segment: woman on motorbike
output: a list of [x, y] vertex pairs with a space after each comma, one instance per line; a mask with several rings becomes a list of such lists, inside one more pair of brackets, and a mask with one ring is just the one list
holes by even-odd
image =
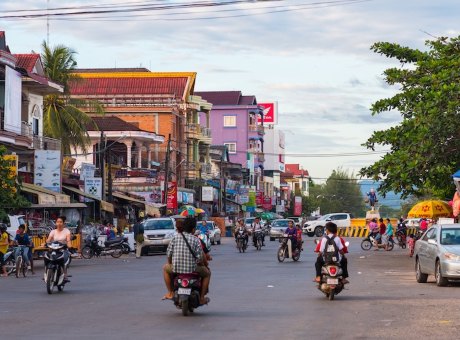
[[297, 245], [297, 230], [294, 225], [294, 221], [290, 220], [288, 222], [288, 227], [285, 232], [285, 234], [287, 234], [289, 239], [291, 239], [292, 250], [296, 249]]
[[[47, 238], [46, 243], [59, 242], [67, 245], [68, 249], [71, 247], [71, 233], [69, 229], [65, 227], [66, 216], [59, 216], [56, 220], [56, 229], [52, 230]], [[65, 248], [64, 253], [64, 264], [68, 261], [70, 254], [69, 250]], [[64, 266], [64, 281], [69, 282], [67, 274], [67, 268], [68, 267]]]

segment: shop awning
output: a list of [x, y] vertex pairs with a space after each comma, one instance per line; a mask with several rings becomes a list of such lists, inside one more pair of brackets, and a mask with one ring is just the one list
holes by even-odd
[[85, 197], [96, 201], [100, 201], [100, 206], [102, 211], [103, 210], [109, 212], [114, 213], [114, 208], [113, 204], [100, 199], [98, 197], [85, 192], [73, 187], [67, 186], [63, 186], [63, 189], [68, 190], [72, 192]]
[[28, 183], [22, 183], [21, 188], [22, 191], [34, 194], [38, 196], [38, 201], [40, 205], [47, 204], [45, 205], [54, 204], [66, 204], [70, 203], [70, 196], [52, 191], [39, 186]]
[[147, 203], [147, 202], [134, 198], [118, 192], [113, 192], [112, 194], [113, 196], [118, 198], [121, 199], [135, 203], [146, 205]]
[[136, 203], [144, 205], [146, 213], [147, 214], [151, 216], [153, 216], [157, 215], [157, 216], [161, 215], [159, 208], [165, 206], [162, 204], [151, 203], [144, 201], [131, 197], [119, 192], [114, 192], [111, 194], [115, 197], [134, 203]]
[[86, 204], [82, 203], [55, 203], [51, 204], [32, 204], [31, 203], [30, 208], [40, 209], [41, 208], [45, 209], [54, 208], [85, 208], [87, 207]]

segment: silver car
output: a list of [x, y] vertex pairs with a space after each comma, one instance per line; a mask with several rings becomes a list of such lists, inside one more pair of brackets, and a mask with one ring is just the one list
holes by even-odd
[[415, 266], [417, 283], [425, 283], [429, 275], [434, 275], [438, 286], [444, 286], [448, 284], [448, 280], [460, 280], [460, 224], [448, 224], [446, 225], [435, 225], [428, 229], [419, 240], [416, 241], [414, 251], [416, 262]]
[[293, 222], [295, 226], [295, 222], [291, 219], [277, 219], [272, 221], [270, 230], [269, 234], [270, 238], [270, 241], [274, 241], [275, 239], [280, 237], [284, 235], [284, 233], [288, 227], [289, 221]]
[[176, 233], [176, 228], [175, 219], [168, 217], [162, 218], [153, 218], [147, 219], [143, 221], [144, 233], [144, 246], [142, 250], [143, 254], [148, 253], [162, 253], [166, 252], [168, 246], [171, 240]]

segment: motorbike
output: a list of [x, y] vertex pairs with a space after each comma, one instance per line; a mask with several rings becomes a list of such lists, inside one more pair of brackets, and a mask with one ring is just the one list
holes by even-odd
[[104, 242], [104, 246], [100, 246], [98, 242], [98, 237], [97, 233], [93, 233], [86, 236], [85, 241], [85, 245], [82, 249], [81, 253], [82, 257], [86, 259], [90, 259], [94, 256], [99, 257], [105, 255], [109, 255], [115, 258], [119, 258], [123, 253], [124, 249], [123, 243], [128, 241], [120, 237], [110, 240]]
[[46, 287], [48, 294], [52, 294], [55, 286], [59, 291], [63, 291], [66, 283], [64, 279], [64, 269], [68, 268], [72, 259], [70, 255], [65, 263], [64, 260], [64, 253], [67, 248], [67, 245], [59, 242], [53, 242], [45, 245], [48, 249], [44, 256], [45, 258], [45, 268], [44, 279]]
[[200, 300], [201, 280], [200, 276], [196, 273], [184, 273], [182, 274], [177, 274], [174, 278], [174, 292], [173, 301], [176, 307], [182, 310], [182, 315], [187, 316], [197, 308], [200, 306]]
[[123, 237], [123, 241], [121, 245], [122, 247], [122, 253], [124, 254], [128, 254], [133, 251], [130, 246], [128, 242], [128, 237]]
[[398, 242], [399, 247], [403, 249], [407, 248], [406, 247], [406, 245], [407, 237], [405, 232], [401, 230], [400, 230], [396, 232], [396, 238]]
[[255, 246], [257, 250], [261, 250], [263, 243], [264, 231], [262, 230], [256, 230], [255, 232], [254, 230], [255, 236]]
[[247, 247], [247, 242], [246, 237], [244, 231], [240, 230], [239, 230], [236, 236], [236, 244], [238, 249], [240, 253], [242, 252], [244, 253]]
[[23, 245], [19, 245], [14, 247], [15, 248], [19, 248], [19, 255], [17, 258], [15, 271], [16, 275], [16, 279], [17, 278], [19, 277], [19, 273], [22, 273], [23, 277], [26, 277], [27, 271], [28, 270], [25, 258], [25, 257], [29, 255], [25, 253], [25, 249], [26, 250], [28, 251], [28, 247]]
[[279, 262], [283, 262], [286, 258], [292, 258], [293, 261], [298, 261], [300, 258], [301, 249], [298, 246], [293, 249], [292, 248], [292, 242], [290, 238], [289, 238], [287, 234], [284, 234], [282, 238], [281, 236], [279, 240], [280, 244], [280, 245], [278, 249], [277, 256]]
[[[361, 247], [362, 249], [367, 251], [371, 249], [373, 245], [379, 248], [385, 248], [385, 244], [381, 243], [381, 237], [378, 241], [375, 236], [376, 235], [370, 234], [361, 242]], [[390, 236], [388, 244], [388, 249], [389, 251], [393, 250], [394, 246], [394, 241], [393, 236]]]
[[[321, 269], [321, 277], [317, 287], [320, 291], [324, 293], [327, 298], [331, 301], [334, 300], [335, 296], [341, 292], [344, 288], [343, 277], [343, 272], [341, 266], [339, 262], [330, 262], [323, 265]], [[348, 247], [349, 241], [344, 244]]]
[[3, 258], [7, 274], [10, 275], [14, 274], [16, 271], [16, 265], [14, 253], [14, 249], [10, 247], [6, 253]]

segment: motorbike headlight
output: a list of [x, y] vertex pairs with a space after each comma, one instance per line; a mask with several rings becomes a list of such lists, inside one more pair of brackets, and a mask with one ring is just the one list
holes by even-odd
[[448, 252], [446, 252], [445, 254], [444, 252], [444, 257], [449, 260], [456, 261], [460, 261], [460, 256], [456, 254]]

